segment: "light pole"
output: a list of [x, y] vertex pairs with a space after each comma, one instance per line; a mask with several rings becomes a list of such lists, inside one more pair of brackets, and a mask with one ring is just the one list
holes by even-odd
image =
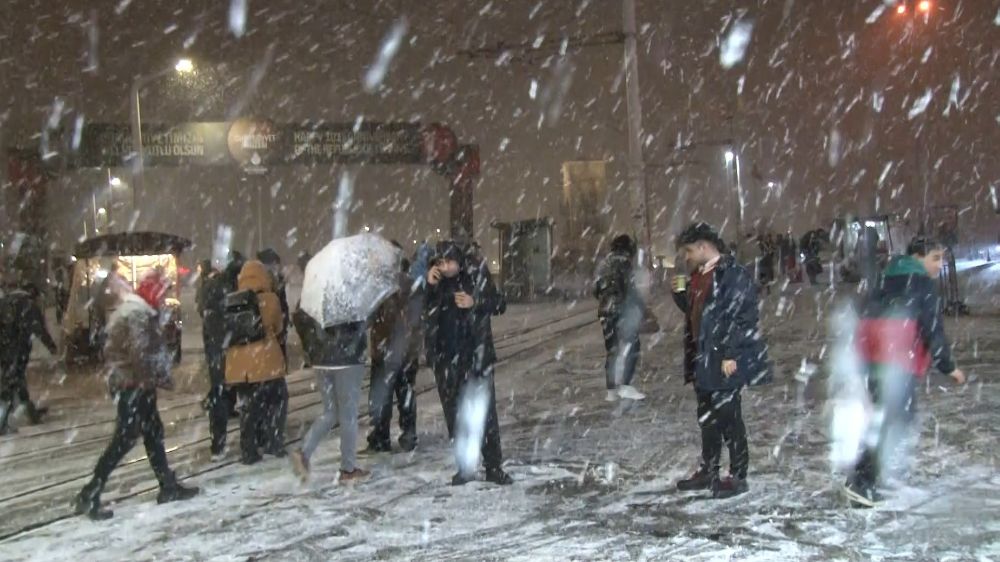
[[153, 74], [137, 76], [132, 83], [130, 99], [130, 122], [133, 145], [134, 156], [132, 168], [132, 204], [133, 216], [136, 211], [137, 194], [142, 187], [142, 178], [144, 171], [144, 158], [141, 131], [141, 112], [140, 95], [142, 88], [155, 80], [172, 73], [186, 74], [194, 71], [194, 66], [191, 59], [181, 58], [176, 63]]
[[624, 55], [628, 130], [628, 177], [632, 220], [640, 240], [639, 247], [645, 250], [641, 265], [648, 270], [651, 261], [651, 230], [647, 207], [648, 197], [642, 150], [642, 115], [638, 76], [636, 36], [636, 19], [635, 0], [623, 0]]
[[733, 251], [735, 256], [739, 261], [742, 241], [745, 200], [741, 181], [741, 177], [739, 155], [735, 153], [734, 147], [730, 145], [726, 150], [724, 154], [724, 158], [726, 165], [726, 169], [735, 190], [734, 213], [734, 217], [736, 234]]

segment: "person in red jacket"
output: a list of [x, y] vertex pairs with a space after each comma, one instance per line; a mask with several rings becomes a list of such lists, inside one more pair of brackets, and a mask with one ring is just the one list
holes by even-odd
[[944, 329], [939, 297], [934, 282], [941, 272], [944, 253], [943, 244], [929, 238], [917, 237], [909, 243], [906, 255], [893, 258], [887, 266], [882, 283], [869, 297], [864, 305], [856, 339], [857, 352], [867, 366], [868, 390], [873, 403], [882, 414], [876, 442], [864, 450], [844, 487], [844, 493], [854, 507], [875, 507], [882, 498], [877, 489], [882, 467], [894, 456], [896, 446], [908, 433], [916, 408], [916, 385], [932, 365], [961, 385], [965, 382], [965, 375], [954, 363]]

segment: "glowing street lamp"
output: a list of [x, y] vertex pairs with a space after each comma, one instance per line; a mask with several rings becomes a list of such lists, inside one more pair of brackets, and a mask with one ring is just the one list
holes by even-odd
[[930, 0], [921, 0], [918, 5], [918, 10], [923, 13], [926, 13], [930, 11], [932, 5]]
[[182, 58], [177, 61], [174, 68], [177, 72], [182, 73], [189, 73], [194, 71], [194, 65], [191, 59], [186, 58]]
[[896, 13], [900, 15], [906, 14], [907, 10], [907, 9], [905, 4], [898, 4], [896, 8]]
[[727, 150], [724, 155], [725, 161], [727, 165], [732, 163], [734, 159], [735, 156], [732, 150]]

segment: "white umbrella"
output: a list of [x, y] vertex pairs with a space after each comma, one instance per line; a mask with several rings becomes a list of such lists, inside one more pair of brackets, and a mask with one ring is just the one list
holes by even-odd
[[321, 323], [324, 328], [336, 325], [367, 320], [384, 300], [399, 290], [399, 275], [402, 252], [382, 236], [366, 233], [330, 241], [308, 264], [305, 271], [300, 304], [302, 310]]

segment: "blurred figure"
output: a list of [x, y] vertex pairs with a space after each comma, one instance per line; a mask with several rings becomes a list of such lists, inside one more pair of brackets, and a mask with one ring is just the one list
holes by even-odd
[[643, 400], [646, 396], [631, 385], [640, 357], [640, 325], [645, 308], [635, 284], [634, 269], [637, 250], [635, 241], [629, 235], [620, 235], [613, 239], [609, 253], [599, 265], [593, 293], [599, 302], [598, 315], [602, 328], [607, 355], [605, 366], [606, 375], [607, 401], [611, 402], [621, 398], [633, 400]]
[[[512, 479], [502, 468], [502, 455], [493, 376], [496, 357], [492, 334], [491, 317], [504, 312], [504, 301], [493, 282], [485, 263], [474, 258], [457, 242], [447, 241], [441, 243], [426, 275], [425, 328], [425, 343], [428, 363], [434, 371], [450, 439], [457, 436], [456, 420], [460, 396], [474, 394], [463, 392], [468, 387], [485, 389], [486, 401], [482, 442], [474, 444], [476, 458], [481, 451], [488, 481], [501, 485], [512, 484]], [[451, 481], [456, 486], [472, 481], [475, 475], [459, 470]]]
[[[749, 455], [746, 431], [742, 416], [741, 391], [744, 386], [770, 382], [771, 375], [766, 348], [759, 326], [757, 289], [750, 273], [730, 255], [724, 254], [725, 245], [714, 229], [706, 223], [696, 223], [683, 230], [678, 239], [678, 246], [683, 249], [688, 268], [692, 273], [689, 282], [675, 281], [673, 296], [676, 304], [686, 314], [685, 337], [685, 383], [693, 383], [698, 405], [697, 411], [702, 443], [702, 464], [692, 476], [678, 482], [677, 488], [684, 491], [710, 489], [714, 498], [726, 498], [748, 492], [747, 478]], [[730, 476], [722, 480], [719, 476], [723, 443], [729, 447]]]
[[210, 387], [204, 404], [209, 413], [211, 440], [210, 450], [214, 460], [220, 460], [225, 450], [228, 418], [231, 410], [230, 395], [225, 382], [225, 339], [226, 335], [225, 314], [226, 296], [228, 292], [226, 280], [222, 272], [211, 267], [211, 261], [205, 260], [202, 264], [202, 269], [198, 294], [198, 312], [202, 320], [204, 353], [209, 376]]
[[[408, 260], [402, 259], [399, 281], [399, 291], [384, 302], [376, 313], [372, 326], [371, 335], [372, 342], [371, 357], [372, 362], [369, 401], [372, 428], [367, 438], [369, 450], [373, 452], [391, 452], [390, 431], [393, 396], [395, 394], [399, 415], [400, 436], [399, 443], [403, 451], [412, 451], [417, 446], [415, 381], [419, 362], [419, 338], [420, 310], [411, 306], [414, 283], [409, 274], [410, 265]], [[399, 244], [394, 241], [393, 245], [399, 248]]]
[[117, 404], [117, 419], [112, 441], [97, 462], [92, 479], [77, 496], [74, 503], [75, 513], [97, 520], [112, 518], [113, 513], [101, 507], [100, 495], [112, 471], [142, 435], [148, 459], [160, 486], [157, 503], [191, 499], [200, 490], [181, 486], [168, 466], [164, 443], [164, 428], [157, 409], [157, 388], [172, 388], [171, 374], [172, 358], [165, 343], [157, 313], [162, 307], [169, 285], [159, 273], [151, 272], [139, 283], [144, 289], [141, 294], [133, 293], [127, 283], [114, 276], [108, 290], [114, 302], [113, 311], [107, 322], [105, 356], [109, 386]]
[[[291, 324], [289, 308], [286, 291], [286, 281], [282, 266], [280, 257], [275, 250], [268, 248], [257, 254], [259, 261], [264, 264], [270, 274], [273, 286], [278, 299], [282, 317], [282, 324], [278, 339], [287, 370], [288, 366], [288, 358], [287, 343], [288, 331]], [[280, 402], [270, 405], [277, 414], [273, 417], [268, 418], [271, 427], [264, 427], [262, 431], [271, 436], [283, 431], [287, 421], [288, 399], [287, 383], [283, 377], [276, 384], [284, 387], [272, 396]]]
[[287, 403], [286, 368], [279, 341], [282, 325], [282, 315], [278, 298], [269, 273], [260, 261], [248, 261], [238, 276], [238, 291], [227, 296], [226, 309], [226, 332], [229, 339], [225, 360], [226, 384], [238, 385], [244, 403], [241, 415], [241, 459], [244, 464], [253, 464], [261, 460], [260, 447], [264, 452], [278, 456], [284, 456], [284, 425], [275, 423], [282, 413], [282, 404]]
[[909, 432], [916, 409], [916, 385], [932, 364], [959, 384], [965, 383], [965, 375], [953, 362], [940, 311], [940, 300], [934, 281], [939, 275], [944, 257], [945, 246], [933, 239], [918, 237], [909, 242], [906, 256], [897, 256], [889, 263], [880, 286], [873, 290], [864, 306], [857, 339], [857, 348], [862, 360], [867, 364], [868, 386], [870, 397], [881, 417], [881, 423], [873, 427], [877, 435], [864, 450], [844, 488], [844, 493], [854, 507], [874, 507], [883, 499], [877, 488], [882, 470], [896, 453], [896, 448]]
[[46, 327], [43, 312], [38, 303], [39, 293], [33, 284], [19, 285], [15, 276], [7, 280], [6, 292], [0, 298], [0, 436], [14, 430], [9, 424], [9, 419], [19, 402], [26, 407], [29, 420], [33, 424], [40, 424], [48, 409], [44, 407], [38, 407], [31, 401], [27, 383], [27, 369], [32, 348], [32, 337], [40, 339], [51, 355], [56, 356], [57, 347]]

